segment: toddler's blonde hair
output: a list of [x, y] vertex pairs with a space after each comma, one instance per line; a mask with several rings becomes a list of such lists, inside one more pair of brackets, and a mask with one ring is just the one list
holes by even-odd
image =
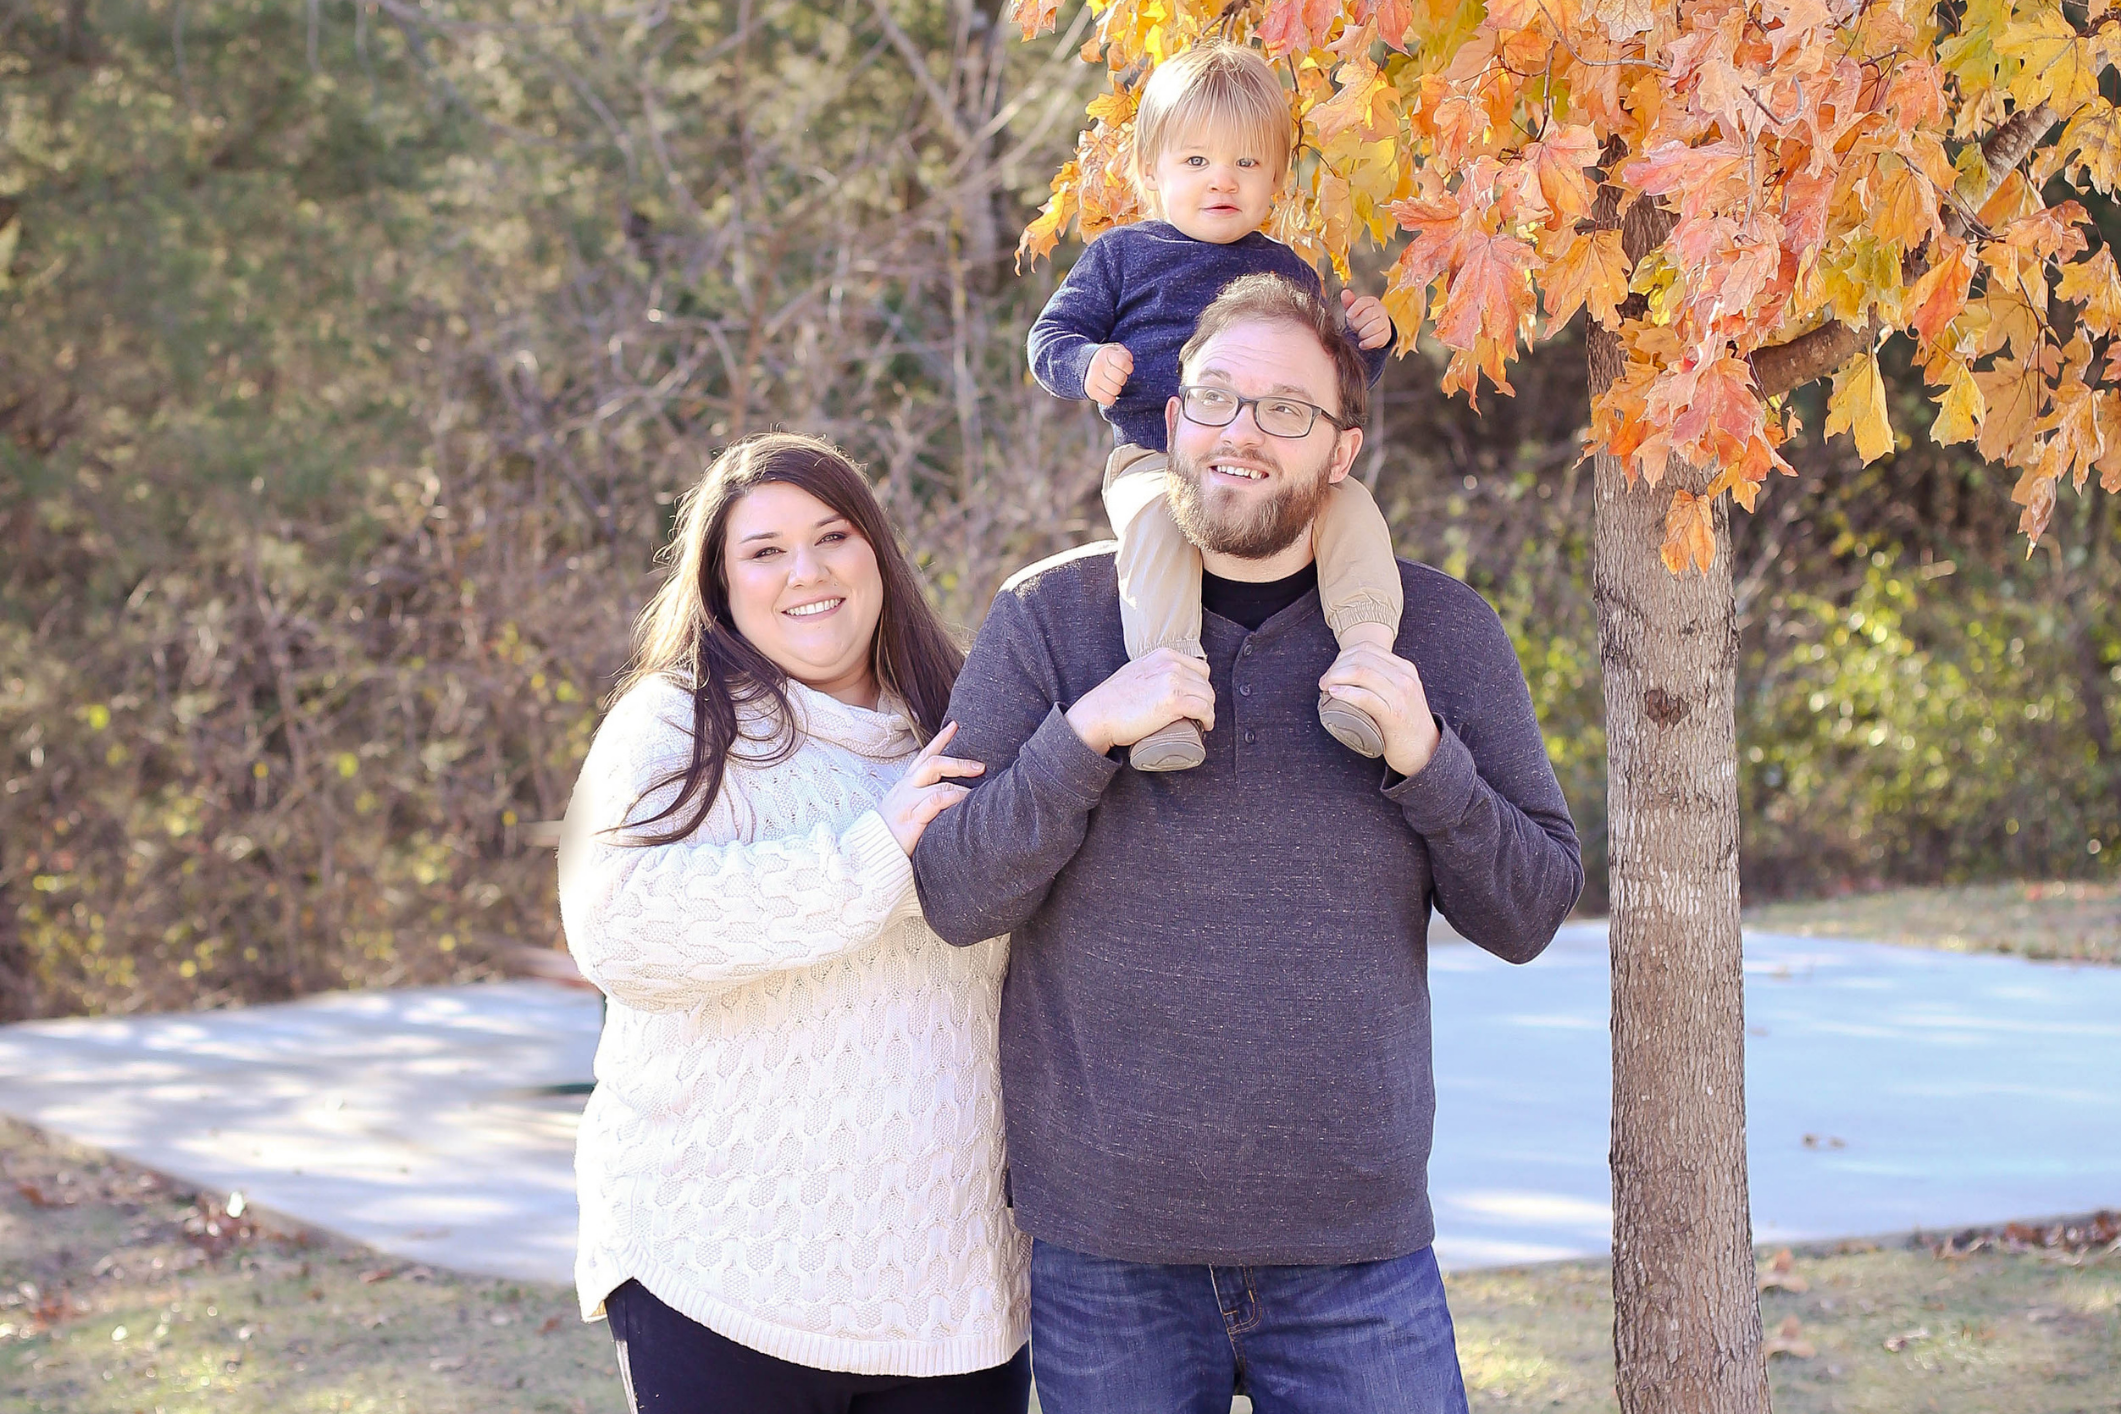
[[1168, 145], [1201, 128], [1232, 129], [1261, 141], [1262, 155], [1272, 167], [1277, 187], [1287, 174], [1293, 141], [1287, 94], [1269, 64], [1256, 50], [1224, 41], [1210, 41], [1185, 51], [1157, 67], [1145, 87], [1135, 120], [1132, 178], [1145, 203], [1154, 199], [1142, 178]]

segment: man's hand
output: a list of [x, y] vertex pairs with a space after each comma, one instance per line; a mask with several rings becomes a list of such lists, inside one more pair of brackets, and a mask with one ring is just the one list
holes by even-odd
[[1204, 732], [1213, 729], [1214, 701], [1207, 663], [1166, 647], [1128, 663], [1082, 697], [1065, 715], [1069, 724], [1090, 749], [1102, 755], [1117, 746], [1130, 746], [1158, 729], [1184, 717], [1198, 721]]
[[1344, 288], [1341, 292], [1346, 322], [1357, 337], [1361, 349], [1370, 350], [1383, 346], [1392, 335], [1392, 322], [1381, 301], [1377, 297], [1365, 295], [1359, 296], [1351, 289]]
[[1344, 650], [1320, 681], [1321, 689], [1371, 713], [1384, 737], [1386, 765], [1402, 776], [1413, 777], [1427, 765], [1441, 739], [1416, 665], [1373, 645], [1358, 644]]
[[1108, 407], [1115, 401], [1133, 371], [1133, 361], [1130, 352], [1121, 344], [1110, 343], [1097, 346], [1085, 374], [1085, 395], [1102, 407]]

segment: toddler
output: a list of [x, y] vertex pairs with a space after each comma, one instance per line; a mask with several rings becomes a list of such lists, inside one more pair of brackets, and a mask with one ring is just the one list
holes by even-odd
[[[1201, 658], [1201, 558], [1174, 523], [1165, 499], [1166, 405], [1179, 389], [1179, 354], [1205, 308], [1233, 279], [1274, 273], [1322, 295], [1316, 270], [1260, 230], [1286, 177], [1293, 142], [1287, 98], [1271, 68], [1255, 50], [1209, 42], [1168, 60], [1151, 76], [1136, 117], [1134, 178], [1146, 201], [1163, 218], [1113, 229], [1090, 244], [1036, 321], [1027, 340], [1031, 368], [1048, 392], [1098, 402], [1117, 442], [1106, 468], [1102, 495], [1119, 543], [1117, 563], [1125, 644], [1131, 659], [1165, 646]], [[1404, 603], [1388, 527], [1366, 488], [1351, 476], [1333, 486], [1314, 524], [1314, 550], [1324, 613], [1343, 650], [1367, 642], [1391, 651]], [[1143, 771], [1188, 769], [1206, 758], [1199, 724], [1182, 719], [1132, 746], [1129, 764]], [[1394, 331], [1379, 299], [1343, 291], [1345, 316], [1376, 381]], [[1320, 721], [1340, 742], [1368, 757], [1382, 756], [1383, 736], [1367, 711], [1322, 694]]]

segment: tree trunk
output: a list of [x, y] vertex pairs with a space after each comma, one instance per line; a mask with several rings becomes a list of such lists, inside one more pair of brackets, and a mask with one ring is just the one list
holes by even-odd
[[[1752, 1414], [1769, 1408], [1750, 1224], [1745, 1144], [1744, 1033], [1738, 875], [1739, 828], [1734, 709], [1737, 632], [1725, 498], [1718, 505], [1716, 558], [1711, 572], [1674, 577], [1660, 560], [1664, 516], [1673, 484], [1699, 493], [1709, 477], [1674, 458], [1662, 486], [1628, 485], [1619, 460], [1597, 457], [1594, 583], [1607, 707], [1612, 979], [1615, 1358], [1621, 1410]], [[1589, 344], [1590, 386], [1594, 398], [1620, 373], [1624, 354], [1614, 333], [1593, 325]], [[1623, 229], [1657, 219], [1646, 200], [1629, 213]], [[1629, 244], [1650, 233], [1628, 230]]]

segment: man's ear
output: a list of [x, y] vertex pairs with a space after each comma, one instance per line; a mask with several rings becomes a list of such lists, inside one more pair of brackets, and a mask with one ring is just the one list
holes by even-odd
[[1329, 484], [1340, 482], [1347, 477], [1364, 440], [1363, 430], [1358, 426], [1340, 431], [1337, 435], [1332, 461], [1329, 465], [1327, 479]]
[[1167, 453], [1174, 440], [1182, 405], [1181, 399], [1174, 394], [1167, 400], [1166, 415], [1166, 439]]

